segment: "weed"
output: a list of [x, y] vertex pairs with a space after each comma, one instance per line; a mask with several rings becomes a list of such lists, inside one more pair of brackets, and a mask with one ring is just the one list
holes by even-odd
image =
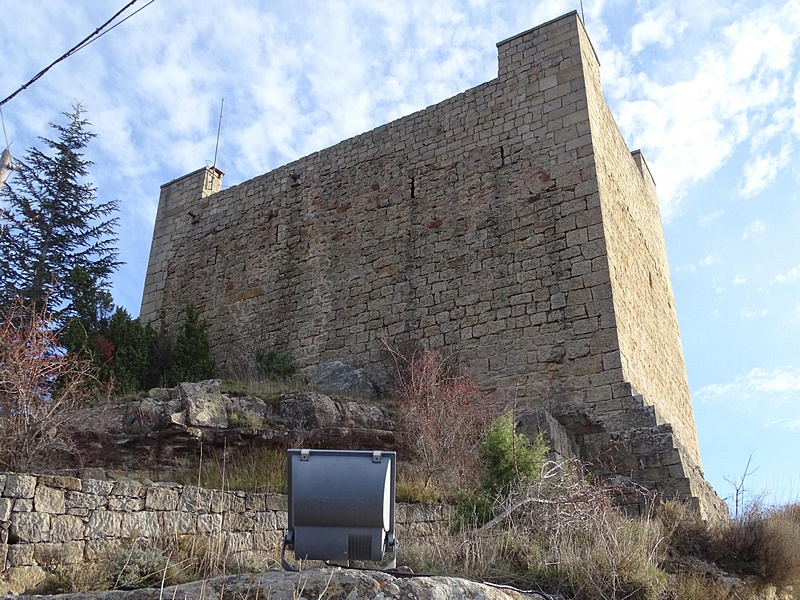
[[675, 598], [681, 600], [726, 600], [730, 597], [728, 590], [723, 583], [718, 580], [699, 574], [689, 573], [691, 574], [684, 573], [675, 577], [671, 587], [674, 593]]
[[409, 468], [400, 468], [397, 473], [396, 488], [396, 498], [398, 502], [425, 504], [432, 504], [441, 501], [442, 495], [439, 489], [432, 483]]

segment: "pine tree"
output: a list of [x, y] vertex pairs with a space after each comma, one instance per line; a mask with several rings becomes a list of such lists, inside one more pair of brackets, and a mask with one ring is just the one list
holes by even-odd
[[186, 308], [184, 320], [178, 333], [173, 349], [169, 368], [166, 374], [167, 385], [176, 385], [182, 382], [195, 382], [215, 377], [216, 371], [210, 348], [206, 324], [200, 321], [196, 307], [190, 304]]
[[77, 318], [81, 324], [71, 326], [71, 345], [85, 344], [100, 322], [108, 318], [112, 305], [108, 291], [109, 277], [118, 265], [115, 234], [117, 201], [99, 202], [96, 198], [96, 188], [86, 180], [92, 163], [84, 157], [83, 151], [95, 135], [87, 129], [90, 125], [80, 104], [76, 104], [71, 113], [63, 113], [68, 120], [66, 125], [49, 124], [57, 133], [57, 139], [39, 138], [50, 153], [33, 148], [28, 151], [19, 168], [2, 188], [2, 210], [0, 214], [0, 308], [20, 299], [35, 310], [47, 303], [58, 316], [61, 326]]

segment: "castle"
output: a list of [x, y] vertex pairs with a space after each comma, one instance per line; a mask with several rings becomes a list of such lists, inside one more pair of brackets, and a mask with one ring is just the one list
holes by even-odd
[[602, 476], [623, 475], [665, 495], [691, 499], [707, 517], [727, 510], [703, 477], [654, 182], [642, 154], [628, 149], [601, 94], [598, 59], [578, 15], [573, 12], [499, 43], [498, 77], [442, 102], [222, 191], [222, 171], [204, 168], [162, 186], [141, 308], [143, 322], [155, 320], [162, 311], [174, 315], [189, 302], [199, 306], [220, 364], [259, 345], [288, 352], [301, 368], [336, 359], [367, 368], [380, 362], [382, 341], [415, 340], [453, 355], [493, 394], [527, 406], [547, 408], [554, 429]]

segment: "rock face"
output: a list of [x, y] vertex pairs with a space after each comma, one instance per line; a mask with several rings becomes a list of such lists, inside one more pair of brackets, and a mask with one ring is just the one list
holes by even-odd
[[226, 600], [261, 597], [276, 600], [291, 600], [323, 598], [327, 600], [364, 598], [432, 600], [520, 600], [525, 599], [544, 600], [545, 596], [537, 594], [522, 594], [512, 590], [452, 577], [397, 577], [386, 573], [336, 569], [305, 571], [301, 573], [274, 571], [258, 574], [223, 577], [165, 588], [162, 592], [159, 588], [128, 591], [105, 591], [58, 595], [59, 600], [159, 600], [163, 598], [180, 598], [184, 600], [200, 600], [205, 597]]
[[372, 400], [377, 398], [379, 394], [378, 386], [374, 383], [363, 369], [353, 367], [341, 361], [333, 361], [322, 363], [317, 366], [312, 379], [315, 386], [319, 389], [332, 394], [342, 394], [347, 396]]
[[363, 405], [355, 402], [345, 402], [335, 401], [325, 395], [314, 392], [303, 392], [294, 394], [288, 394], [281, 397], [279, 413], [284, 420], [287, 428], [297, 430], [307, 430], [323, 427], [356, 427], [370, 429], [379, 429], [385, 425], [385, 419], [380, 409], [374, 406]]
[[[217, 448], [232, 452], [266, 446], [284, 448], [291, 444], [324, 448], [393, 450], [395, 445], [393, 425], [377, 406], [336, 399], [317, 392], [283, 394], [268, 402], [256, 397], [222, 393], [218, 379], [195, 383], [182, 383], [174, 388], [151, 389], [146, 398], [126, 404], [108, 405], [82, 411], [72, 420], [73, 436], [82, 452], [83, 468], [98, 467], [117, 470], [168, 469], [195, 458], [201, 445], [207, 450]], [[67, 464], [74, 465], [74, 457], [68, 457]]]

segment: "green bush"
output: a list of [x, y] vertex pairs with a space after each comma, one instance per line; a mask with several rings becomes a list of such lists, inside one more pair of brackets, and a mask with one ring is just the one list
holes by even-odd
[[142, 588], [154, 585], [160, 582], [166, 559], [161, 549], [153, 548], [147, 549], [134, 546], [127, 548], [121, 548], [114, 553], [110, 560], [110, 572], [115, 575], [114, 589], [129, 589]]
[[479, 447], [479, 455], [483, 468], [481, 479], [482, 491], [490, 497], [495, 497], [508, 491], [515, 482], [536, 477], [546, 460], [547, 448], [541, 435], [532, 440], [522, 434], [517, 432], [512, 413], [507, 412], [494, 420]]
[[270, 380], [283, 379], [287, 379], [296, 374], [297, 368], [292, 359], [288, 354], [272, 350], [268, 351], [258, 350], [255, 354], [255, 359], [261, 374]]
[[512, 487], [523, 482], [530, 481], [538, 477], [546, 459], [547, 447], [541, 435], [532, 440], [517, 431], [512, 413], [508, 412], [496, 418], [479, 444], [478, 451], [481, 467], [480, 480], [481, 488], [473, 493], [460, 493], [456, 495], [455, 524], [456, 529], [481, 526], [492, 519], [493, 511], [498, 498], [508, 495]]

